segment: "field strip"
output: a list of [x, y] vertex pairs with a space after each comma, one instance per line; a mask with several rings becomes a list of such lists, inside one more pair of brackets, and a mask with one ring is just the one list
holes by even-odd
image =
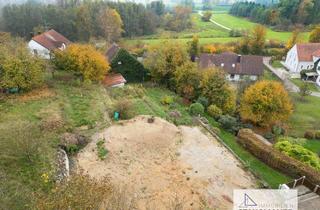
[[[210, 22], [220, 27], [229, 31], [233, 30], [232, 29], [217, 22], [212, 19], [210, 19]], [[198, 13], [202, 18], [203, 14], [202, 11], [199, 11]]]

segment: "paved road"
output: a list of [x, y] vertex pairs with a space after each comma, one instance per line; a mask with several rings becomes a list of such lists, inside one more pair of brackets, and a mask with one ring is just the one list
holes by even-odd
[[[270, 57], [264, 57], [263, 60], [264, 65], [274, 74], [280, 79], [281, 79], [285, 87], [289, 92], [293, 92], [296, 93], [300, 92], [300, 88], [292, 82], [289, 79], [290, 75], [289, 74], [286, 70], [279, 68], [275, 68], [269, 64], [271, 59]], [[311, 92], [311, 95], [316, 97], [320, 97], [320, 93], [318, 92]]]
[[[212, 19], [208, 20], [216, 25], [218, 25], [220, 27], [229, 31], [233, 30], [232, 29], [217, 22]], [[203, 15], [203, 11], [198, 11], [198, 13], [202, 18]]]

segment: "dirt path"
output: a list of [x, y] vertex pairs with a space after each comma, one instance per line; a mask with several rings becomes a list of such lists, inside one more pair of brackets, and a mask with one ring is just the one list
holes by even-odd
[[[227, 209], [231, 208], [232, 192], [233, 188], [247, 188], [255, 186], [254, 178], [238, 166], [239, 162], [223, 147], [216, 141], [203, 133], [196, 127], [192, 128], [184, 126], [178, 127], [160, 118], [155, 118], [155, 123], [147, 123], [148, 116], [140, 116], [133, 119], [111, 127], [95, 135], [92, 142], [78, 155], [78, 166], [86, 171], [91, 177], [100, 178], [107, 176], [114, 185], [123, 186], [128, 194], [135, 199], [137, 209], [169, 209], [174, 205], [180, 204], [186, 209], [200, 209], [204, 202], [212, 208]], [[103, 162], [97, 158], [96, 142], [104, 138], [106, 147], [109, 151], [108, 156]]]

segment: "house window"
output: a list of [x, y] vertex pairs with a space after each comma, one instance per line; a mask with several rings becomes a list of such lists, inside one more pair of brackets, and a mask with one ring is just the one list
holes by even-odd
[[221, 67], [224, 67], [224, 63], [221, 63]]
[[33, 49], [33, 51], [34, 55], [38, 55], [38, 51], [35, 49]]
[[235, 68], [235, 64], [232, 64], [232, 67]]
[[230, 79], [234, 79], [235, 77], [234, 73], [233, 75], [232, 73], [230, 76]]

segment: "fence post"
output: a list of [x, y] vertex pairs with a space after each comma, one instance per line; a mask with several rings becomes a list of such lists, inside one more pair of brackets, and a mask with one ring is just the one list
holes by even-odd
[[316, 185], [313, 192], [316, 193], [320, 186], [318, 185]]
[[301, 177], [303, 178], [302, 181], [302, 186], [304, 183], [304, 179], [305, 181], [306, 176]]
[[295, 178], [293, 188], [295, 188], [297, 183], [297, 180]]

